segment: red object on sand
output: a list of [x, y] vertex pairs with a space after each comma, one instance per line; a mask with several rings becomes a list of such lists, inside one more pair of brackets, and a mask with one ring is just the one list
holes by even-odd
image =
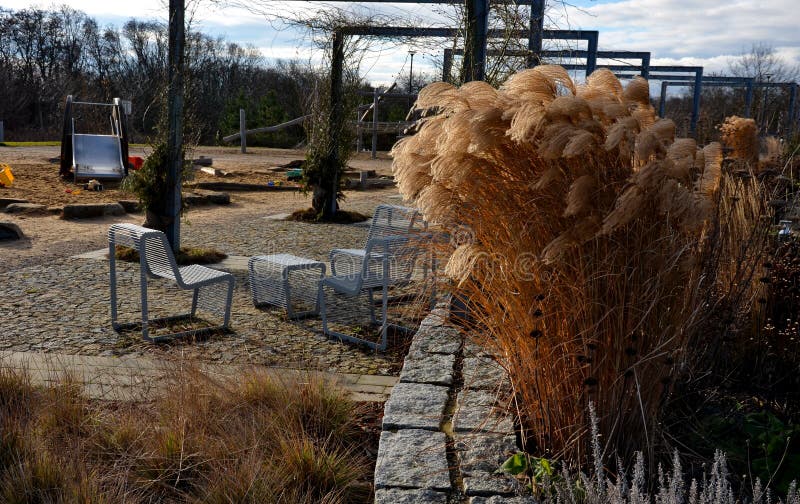
[[130, 168], [134, 170], [139, 170], [142, 166], [145, 160], [141, 157], [135, 156], [129, 156], [128, 159], [128, 163]]

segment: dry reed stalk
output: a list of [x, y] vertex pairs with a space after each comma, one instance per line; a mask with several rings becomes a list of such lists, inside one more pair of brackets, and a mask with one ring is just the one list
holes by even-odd
[[717, 143], [699, 149], [692, 139], [674, 139], [675, 124], [657, 117], [649, 101], [647, 81], [638, 78], [624, 87], [608, 70], [596, 70], [584, 85], [576, 86], [561, 67], [542, 66], [514, 74], [498, 91], [476, 84], [459, 88], [435, 83], [421, 93], [417, 105], [426, 115], [416, 135], [399, 141], [393, 151], [399, 188], [406, 198], [415, 199], [426, 218], [451, 230], [469, 227], [472, 241], [455, 249], [445, 271], [457, 284], [458, 295], [469, 299], [479, 339], [508, 370], [523, 411], [524, 434], [538, 451], [578, 463], [585, 461], [588, 427], [586, 412], [590, 399], [596, 407], [605, 448], [625, 457], [644, 447], [653, 448], [659, 443], [661, 412], [677, 374], [690, 360], [713, 296], [742, 295], [742, 288], [729, 283], [753, 272], [740, 262], [752, 259], [757, 247], [745, 252], [735, 246], [752, 231], [763, 209], [756, 180], [745, 183], [721, 171], [722, 149]]

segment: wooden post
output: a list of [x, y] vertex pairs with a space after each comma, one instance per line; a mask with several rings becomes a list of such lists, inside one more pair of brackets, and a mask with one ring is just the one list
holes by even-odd
[[246, 114], [244, 109], [240, 109], [239, 113], [240, 125], [240, 151], [242, 154], [246, 154]]
[[165, 207], [167, 222], [166, 236], [174, 251], [178, 252], [180, 245], [181, 176], [183, 159], [183, 140], [182, 135], [183, 123], [182, 119], [184, 94], [183, 83], [185, 32], [185, 25], [184, 21], [185, 7], [184, 0], [169, 0], [169, 44], [168, 57], [169, 61], [168, 74], [168, 138], [167, 142], [168, 160], [166, 183], [167, 183], [167, 199]]
[[373, 113], [372, 136], [372, 153], [371, 155], [372, 159], [376, 159], [377, 146], [378, 132], [378, 108], [379, 88], [375, 87], [373, 93]]

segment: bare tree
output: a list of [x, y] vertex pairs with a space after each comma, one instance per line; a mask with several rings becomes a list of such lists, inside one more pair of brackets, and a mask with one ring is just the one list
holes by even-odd
[[[743, 77], [753, 77], [757, 82], [778, 83], [789, 83], [796, 82], [800, 76], [800, 66], [790, 64], [780, 57], [772, 46], [767, 43], [762, 42], [753, 44], [749, 52], [743, 54], [730, 64], [730, 70], [733, 75]], [[764, 132], [779, 135], [785, 133], [784, 129], [789, 121], [795, 119], [788, 117], [789, 90], [786, 88], [756, 87], [753, 102], [755, 112], [753, 116]]]

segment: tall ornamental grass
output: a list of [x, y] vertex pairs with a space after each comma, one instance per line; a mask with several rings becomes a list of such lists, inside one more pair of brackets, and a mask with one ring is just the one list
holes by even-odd
[[636, 449], [648, 448], [649, 466], [654, 467], [653, 449], [663, 443], [660, 421], [675, 380], [714, 342], [706, 334], [717, 306], [725, 305], [724, 321], [732, 318], [753, 296], [749, 287], [765, 237], [764, 226], [756, 226], [764, 210], [758, 178], [722, 169], [723, 149], [719, 143], [699, 147], [691, 138], [675, 138], [674, 122], [657, 117], [650, 103], [648, 82], [638, 77], [624, 86], [609, 70], [596, 70], [583, 85], [576, 85], [561, 66], [541, 66], [514, 74], [498, 90], [482, 82], [471, 82], [457, 88], [445, 83], [433, 83], [420, 92], [416, 107], [424, 112], [416, 133], [394, 147], [394, 172], [402, 195], [415, 201], [428, 220], [443, 227], [452, 237], [446, 271], [457, 296], [466, 301], [481, 341], [510, 372], [528, 451], [585, 464], [588, 432], [587, 405], [591, 400], [597, 409], [604, 450], [631, 460]]

